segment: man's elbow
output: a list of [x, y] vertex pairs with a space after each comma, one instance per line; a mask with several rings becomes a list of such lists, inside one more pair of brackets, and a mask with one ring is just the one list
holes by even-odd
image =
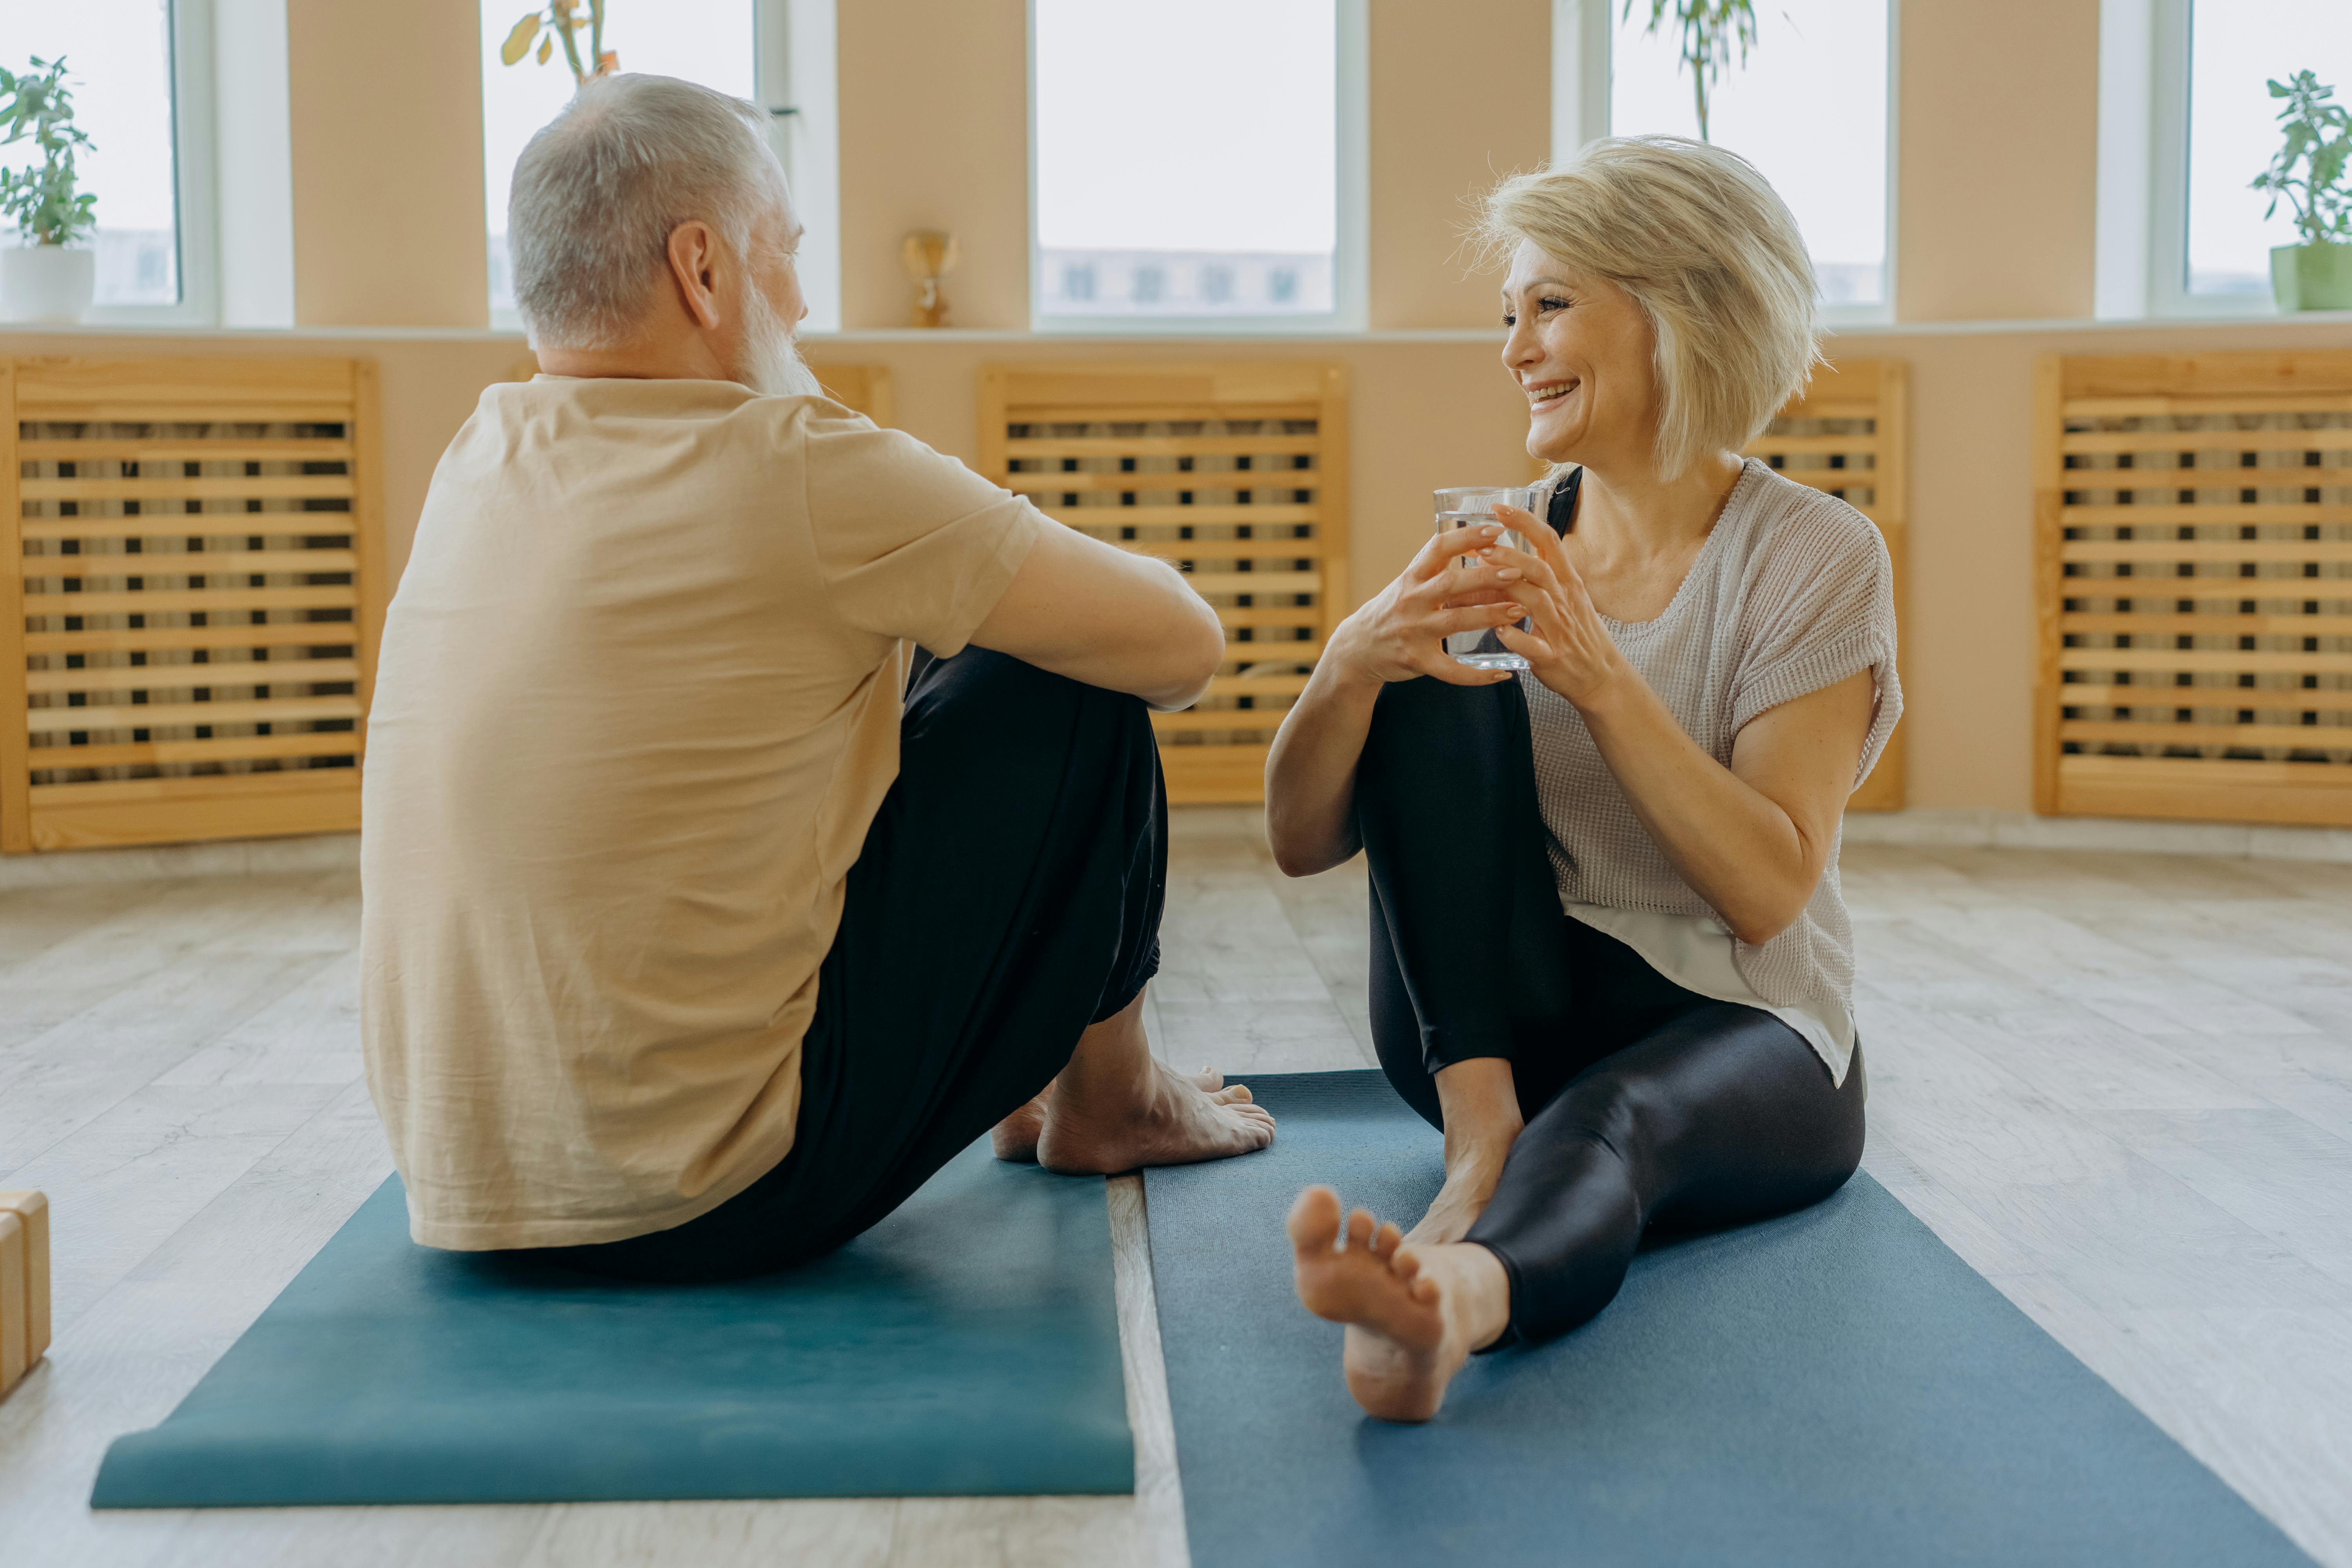
[[1225, 634], [1213, 608], [1196, 597], [1182, 629], [1171, 636], [1168, 648], [1170, 677], [1166, 697], [1161, 705], [1171, 709], [1187, 708], [1205, 695], [1226, 655]]

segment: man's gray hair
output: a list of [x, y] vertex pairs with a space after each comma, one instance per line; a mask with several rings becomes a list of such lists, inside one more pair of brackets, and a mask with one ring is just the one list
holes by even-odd
[[518, 160], [510, 187], [509, 242], [516, 301], [533, 346], [581, 349], [614, 348], [627, 342], [667, 262], [667, 237], [681, 222], [708, 222], [739, 255], [748, 257], [756, 219], [786, 201], [783, 172], [765, 139], [766, 116], [753, 104], [687, 81], [654, 75], [626, 74], [585, 83], [557, 118], [532, 136]]

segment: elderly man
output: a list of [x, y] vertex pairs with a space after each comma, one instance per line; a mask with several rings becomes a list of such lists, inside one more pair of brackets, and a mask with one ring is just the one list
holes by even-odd
[[1150, 1058], [1140, 1022], [1164, 885], [1164, 803], [1146, 708], [1193, 701], [1223, 656], [1218, 619], [1171, 568], [1085, 539], [944, 457], [825, 400], [796, 351], [798, 226], [755, 107], [668, 78], [625, 76], [591, 83], [520, 158], [509, 211], [516, 295], [545, 374], [488, 390], [438, 466], [385, 630], [371, 720], [363, 826], [363, 1031], [370, 1084], [406, 1185], [415, 1239], [446, 1249], [546, 1248], [609, 1275], [677, 1280], [746, 1276], [810, 1258], [870, 1227], [992, 1126], [999, 1153], [1078, 1173], [1216, 1158], [1265, 1147], [1274, 1124], [1241, 1089], [1176, 1077]]

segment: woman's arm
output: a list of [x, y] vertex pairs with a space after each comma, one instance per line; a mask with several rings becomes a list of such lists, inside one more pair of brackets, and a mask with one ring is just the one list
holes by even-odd
[[1426, 674], [1455, 685], [1490, 685], [1511, 678], [1508, 672], [1465, 667], [1444, 651], [1443, 638], [1456, 632], [1489, 629], [1524, 617], [1522, 606], [1507, 601], [1496, 564], [1463, 555], [1493, 542], [1502, 531], [1498, 525], [1479, 525], [1433, 537], [1402, 574], [1336, 628], [1304, 691], [1285, 717], [1270, 751], [1266, 777], [1267, 833], [1276, 864], [1287, 876], [1307, 876], [1344, 863], [1360, 848], [1353, 810], [1355, 773], [1381, 685]]
[[1538, 556], [1497, 547], [1488, 551], [1502, 577], [1515, 573], [1517, 595], [1532, 609], [1533, 636], [1507, 626], [1499, 633], [1505, 644], [1528, 658], [1533, 674], [1576, 707], [1642, 822], [1684, 880], [1717, 910], [1740, 942], [1760, 945], [1792, 923], [1809, 901], [1824, 868], [1873, 720], [1875, 681], [1868, 669], [1764, 712], [1739, 730], [1728, 769], [1701, 749], [1615, 647], [1554, 533], [1531, 527]]

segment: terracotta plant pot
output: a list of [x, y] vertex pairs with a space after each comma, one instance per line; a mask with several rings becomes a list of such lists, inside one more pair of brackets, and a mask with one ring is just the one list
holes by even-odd
[[2324, 310], [2352, 310], [2352, 244], [2325, 243], [2273, 248], [2270, 253], [2272, 279], [2278, 308], [2283, 312]]
[[75, 322], [84, 318], [94, 294], [95, 256], [89, 249], [44, 245], [0, 249], [0, 318], [11, 321]]

